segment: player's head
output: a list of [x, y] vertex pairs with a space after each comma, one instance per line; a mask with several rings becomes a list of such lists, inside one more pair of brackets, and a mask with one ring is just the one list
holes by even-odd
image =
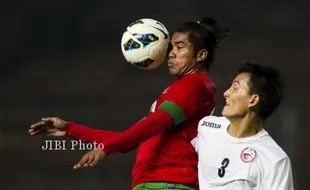
[[171, 42], [169, 50], [169, 57], [168, 66], [171, 73], [172, 74], [179, 77], [185, 75], [194, 70], [197, 70], [198, 67], [204, 68], [209, 71], [214, 59], [216, 48], [220, 43], [222, 39], [230, 33], [230, 29], [222, 27], [219, 22], [212, 18], [208, 17], [202, 17], [199, 21], [195, 22], [187, 22], [183, 24], [176, 28], [172, 35]]
[[277, 109], [283, 97], [282, 81], [280, 78], [280, 73], [276, 68], [261, 65], [249, 62], [246, 62], [238, 68], [238, 74], [232, 83], [231, 87], [225, 91], [224, 96], [226, 100], [226, 103], [221, 114], [229, 119], [240, 118], [246, 117], [249, 114], [254, 114], [265, 120]]

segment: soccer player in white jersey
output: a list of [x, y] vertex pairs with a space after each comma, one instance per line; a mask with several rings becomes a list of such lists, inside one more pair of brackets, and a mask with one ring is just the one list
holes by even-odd
[[294, 190], [293, 184], [291, 164], [288, 156], [272, 138], [263, 127], [264, 122], [278, 107], [283, 97], [282, 84], [279, 71], [271, 67], [264, 66], [248, 62], [238, 68], [238, 74], [233, 81], [231, 87], [223, 94], [226, 100], [226, 104], [221, 112], [224, 117], [206, 116], [199, 122], [198, 131], [198, 137], [194, 139], [193, 144], [198, 154], [199, 158], [198, 167], [200, 190], [264, 190]]

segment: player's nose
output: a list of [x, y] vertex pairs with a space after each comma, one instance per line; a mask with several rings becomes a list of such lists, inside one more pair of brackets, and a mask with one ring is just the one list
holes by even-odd
[[171, 51], [169, 53], [169, 58], [175, 58], [175, 53], [173, 49], [171, 49]]
[[225, 91], [223, 95], [226, 99], [227, 98], [229, 97], [229, 89]]

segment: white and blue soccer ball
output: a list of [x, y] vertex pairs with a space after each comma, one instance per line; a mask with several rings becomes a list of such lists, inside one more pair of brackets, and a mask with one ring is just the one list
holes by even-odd
[[153, 69], [157, 67], [164, 62], [167, 55], [167, 51], [169, 43], [169, 33], [165, 26], [160, 22], [156, 20], [148, 18], [143, 18], [145, 19], [140, 19], [130, 24], [127, 29], [123, 34], [121, 42], [121, 49], [126, 61], [139, 68], [147, 70]]

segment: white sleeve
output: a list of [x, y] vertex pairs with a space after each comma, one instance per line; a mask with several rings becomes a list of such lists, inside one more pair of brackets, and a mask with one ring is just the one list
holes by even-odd
[[267, 190], [294, 190], [293, 183], [292, 171], [291, 166], [290, 160], [287, 156], [286, 158], [282, 159], [274, 165], [274, 167], [268, 171], [264, 178], [262, 182], [264, 188], [262, 189]]
[[192, 146], [194, 147], [196, 152], [198, 153], [198, 137], [195, 137], [191, 142]]

